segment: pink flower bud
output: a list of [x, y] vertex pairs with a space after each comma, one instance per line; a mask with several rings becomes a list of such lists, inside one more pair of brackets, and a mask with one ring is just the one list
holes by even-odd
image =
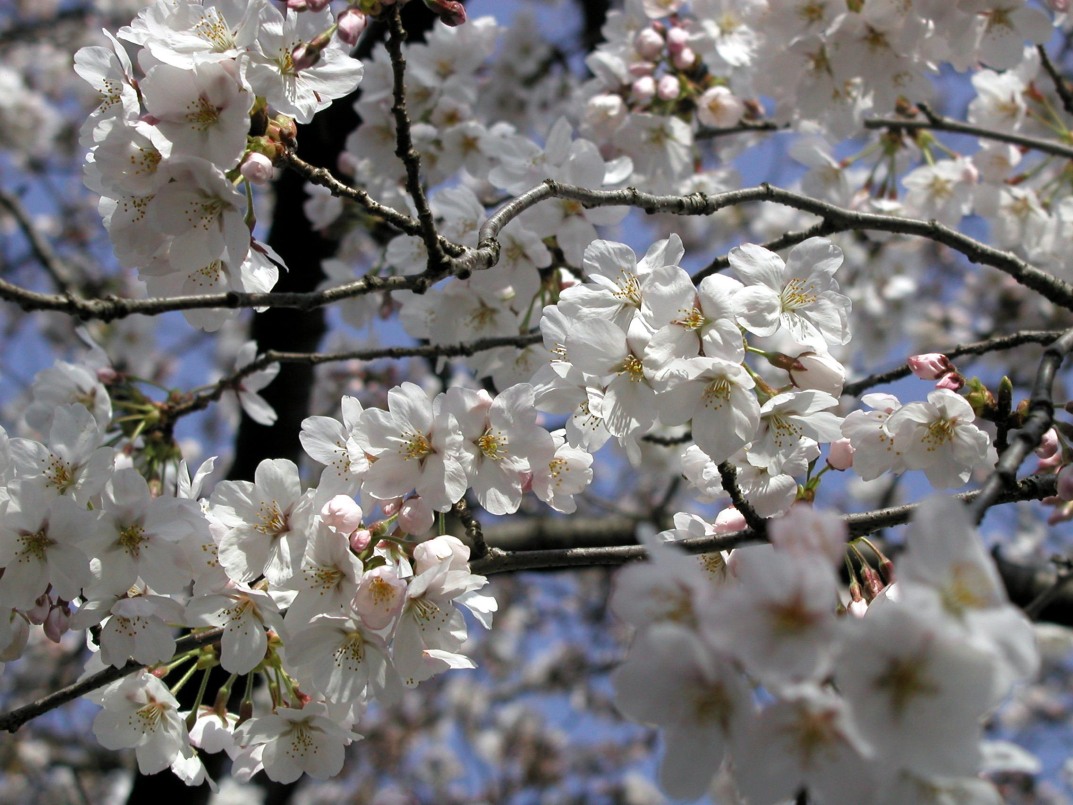
[[1060, 14], [1068, 12], [1070, 5], [1070, 0], [1046, 0], [1047, 5], [1056, 13]]
[[399, 499], [395, 499], [387, 501], [381, 503], [381, 509], [385, 517], [390, 517], [396, 514], [400, 510], [402, 501]]
[[263, 154], [256, 152], [250, 152], [243, 161], [240, 167], [240, 171], [243, 177], [254, 184], [261, 185], [267, 184], [273, 178], [274, 170], [271, 160]]
[[304, 0], [305, 3], [309, 11], [318, 12], [322, 11], [330, 5], [330, 0]]
[[298, 12], [304, 11], [308, 9], [308, 5], [306, 0], [287, 0], [286, 5], [287, 9]]
[[681, 88], [679, 80], [674, 75], [664, 75], [659, 80], [657, 84], [657, 94], [660, 99], [666, 101], [675, 100], [678, 96]]
[[928, 353], [910, 357], [907, 361], [909, 368], [916, 377], [923, 380], [936, 380], [955, 369], [946, 355], [935, 353]]
[[450, 27], [455, 27], [466, 23], [466, 14], [464, 6], [456, 0], [424, 0], [426, 6], [438, 16], [442, 23]]
[[337, 32], [340, 39], [349, 46], [354, 47], [367, 25], [367, 17], [356, 8], [346, 8], [339, 16], [337, 20], [338, 27]]
[[44, 622], [43, 626], [43, 630], [47, 638], [55, 643], [59, 643], [64, 633], [68, 630], [69, 616], [66, 606], [59, 606], [51, 609]]
[[1073, 501], [1073, 465], [1068, 464], [1060, 468], [1057, 479], [1057, 497], [1064, 501]]
[[354, 499], [346, 495], [337, 495], [324, 504], [320, 512], [321, 517], [326, 525], [338, 532], [344, 534], [350, 534], [360, 527], [363, 515], [362, 509]]
[[695, 51], [688, 47], [684, 47], [672, 55], [672, 63], [678, 69], [683, 70], [687, 70], [691, 68], [695, 65], [697, 58]]
[[33, 607], [25, 611], [25, 615], [31, 624], [38, 625], [43, 624], [51, 609], [52, 604], [51, 600], [47, 594], [43, 594], [36, 599]]
[[431, 529], [435, 521], [435, 514], [432, 509], [422, 498], [415, 496], [405, 501], [400, 508], [398, 519], [399, 526], [407, 533], [413, 535], [422, 535]]
[[1042, 459], [1047, 459], [1059, 452], [1060, 444], [1056, 430], [1051, 427], [1043, 436], [1038, 447], [1035, 450], [1035, 454]]
[[432, 539], [420, 544], [414, 548], [414, 574], [419, 574], [446, 561], [450, 570], [455, 571], [467, 570], [470, 551], [468, 547], [457, 538], [449, 535], [444, 535]]
[[680, 51], [687, 46], [690, 36], [688, 31], [681, 27], [672, 27], [667, 33], [666, 40], [669, 51], [672, 55]]
[[643, 76], [635, 81], [631, 88], [631, 95], [639, 104], [646, 104], [652, 100], [656, 93], [657, 88], [655, 79], [651, 76]]
[[952, 371], [945, 374], [936, 382], [936, 389], [944, 389], [956, 392], [963, 388], [965, 384], [965, 380], [963, 376], [956, 372]]
[[841, 395], [845, 379], [845, 369], [842, 364], [826, 353], [807, 352], [797, 356], [789, 373], [791, 382], [796, 388], [826, 392], [837, 398]]
[[631, 77], [638, 78], [646, 76], [651, 76], [654, 74], [656, 65], [650, 62], [642, 61], [636, 61], [630, 63], [627, 67], [627, 71]]
[[843, 438], [831, 443], [827, 459], [827, 463], [835, 470], [842, 471], [849, 469], [853, 464], [853, 456], [855, 449], [852, 445], [849, 439]]
[[312, 47], [309, 43], [301, 43], [294, 48], [291, 55], [293, 68], [295, 72], [310, 68], [318, 63], [321, 57], [321, 51]]
[[638, 55], [647, 60], [652, 61], [657, 60], [662, 53], [664, 45], [664, 38], [656, 31], [652, 27], [647, 27], [638, 32], [634, 40], [634, 48]]
[[748, 527], [746, 520], [740, 511], [733, 506], [722, 509], [717, 515], [713, 524], [713, 532], [717, 534], [733, 533], [744, 530]]
[[352, 551], [356, 553], [360, 553], [366, 549], [371, 541], [372, 537], [371, 532], [367, 529], [363, 529], [359, 528], [350, 535], [349, 544]]

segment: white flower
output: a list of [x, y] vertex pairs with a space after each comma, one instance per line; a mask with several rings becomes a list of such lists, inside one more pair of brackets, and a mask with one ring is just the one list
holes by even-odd
[[879, 786], [870, 766], [870, 747], [856, 730], [844, 701], [834, 693], [813, 685], [800, 685], [784, 693], [783, 697], [760, 712], [746, 735], [734, 748], [735, 765], [734, 778], [742, 794], [751, 803], [772, 803], [790, 801], [798, 791], [806, 790], [819, 801], [833, 805], [856, 805], [870, 801]]
[[965, 640], [934, 612], [920, 612], [887, 599], [872, 603], [865, 617], [844, 623], [849, 631], [835, 666], [835, 685], [849, 703], [857, 727], [887, 768], [903, 767], [921, 775], [954, 776], [975, 774], [980, 760], [981, 720], [991, 704], [994, 679], [994, 654]]
[[85, 532], [93, 527], [96, 516], [66, 496], [51, 496], [36, 480], [24, 480], [11, 487], [11, 498], [2, 504], [0, 520], [0, 566], [6, 569], [0, 579], [0, 606], [30, 609], [38, 597], [44, 594], [50, 585], [56, 595], [68, 601], [74, 600], [91, 578], [87, 556], [82, 550]]
[[369, 409], [362, 412], [360, 433], [355, 436], [361, 449], [372, 459], [364, 486], [365, 492], [384, 501], [398, 497], [413, 489], [435, 510], [445, 511], [461, 498], [468, 485], [465, 470], [461, 462], [462, 438], [453, 415], [439, 411], [420, 387], [408, 382], [390, 390], [388, 394], [388, 411]]
[[765, 466], [774, 472], [778, 471], [777, 465], [801, 444], [803, 440], [813, 440], [819, 443], [828, 443], [840, 438], [842, 419], [827, 409], [837, 406], [838, 401], [826, 392], [808, 390], [778, 394], [764, 403], [760, 410], [760, 427], [754, 441], [748, 448], [749, 461], [759, 466]]
[[747, 330], [761, 336], [771, 335], [781, 327], [786, 327], [792, 338], [800, 344], [825, 352], [828, 344], [844, 344], [849, 341], [848, 316], [851, 305], [850, 300], [839, 292], [833, 275], [843, 261], [843, 251], [829, 241], [819, 238], [811, 238], [794, 247], [785, 263], [777, 254], [755, 244], [745, 244], [732, 250], [728, 256], [731, 264], [746, 287], [736, 295], [740, 304], [739, 321]]
[[246, 139], [253, 96], [239, 80], [237, 64], [227, 61], [181, 68], [163, 64], [153, 67], [140, 83], [147, 108], [158, 129], [172, 143], [172, 155], [199, 156], [226, 170], [234, 167], [246, 148]]
[[110, 750], [134, 748], [140, 771], [144, 774], [153, 774], [167, 768], [180, 756], [189, 757], [192, 753], [185, 724], [178, 711], [178, 702], [163, 683], [154, 676], [143, 671], [137, 674], [129, 676], [107, 689], [103, 694], [101, 702], [103, 709], [94, 719], [93, 731], [101, 745]]
[[336, 491], [354, 495], [359, 489], [361, 482], [369, 467], [368, 459], [352, 436], [359, 429], [359, 422], [363, 407], [357, 398], [345, 395], [341, 400], [342, 422], [330, 417], [312, 416], [303, 420], [299, 439], [307, 454], [317, 462], [327, 466], [321, 477], [319, 488], [323, 494]]
[[236, 741], [241, 745], [263, 745], [261, 760], [265, 773], [271, 780], [281, 783], [293, 783], [304, 773], [315, 779], [324, 780], [337, 775], [342, 769], [346, 747], [356, 736], [327, 716], [324, 706], [309, 704], [301, 710], [278, 706], [273, 713], [246, 721], [235, 730]]
[[690, 631], [670, 622], [662, 622], [643, 630], [632, 645], [626, 661], [612, 676], [616, 707], [631, 719], [664, 728], [664, 752], [660, 768], [660, 785], [672, 798], [693, 799], [703, 794], [723, 759], [728, 741], [743, 729], [752, 709], [750, 691], [740, 674], [723, 656], [716, 654]]
[[285, 18], [274, 6], [264, 5], [261, 14], [261, 23], [256, 42], [256, 50], [250, 51], [246, 77], [256, 94], [263, 97], [279, 112], [294, 117], [298, 123], [308, 123], [316, 112], [330, 105], [333, 99], [346, 95], [356, 87], [363, 75], [363, 66], [361, 62], [348, 56], [336, 37], [321, 53], [317, 64], [296, 71], [292, 55], [297, 46], [312, 39], [332, 25], [330, 11], [300, 13], [288, 9]]
[[717, 358], [698, 357], [679, 362], [664, 375], [666, 390], [658, 395], [659, 417], [667, 425], [677, 425], [692, 420], [692, 436], [695, 443], [717, 463], [724, 461], [755, 438], [760, 422], [761, 407], [754, 392], [755, 382], [742, 365]]
[[105, 593], [119, 593], [127, 589], [140, 577], [158, 593], [179, 593], [189, 581], [178, 569], [181, 565], [181, 540], [193, 534], [192, 523], [183, 516], [183, 508], [191, 518], [201, 514], [196, 502], [162, 496], [153, 497], [146, 481], [138, 471], [132, 468], [123, 468], [114, 474], [103, 491], [96, 526], [86, 539], [85, 544], [94, 558], [93, 564], [97, 580], [94, 587]]
[[593, 480], [593, 456], [580, 447], [575, 447], [566, 442], [564, 430], [552, 432], [551, 451], [543, 456], [537, 455], [532, 456], [532, 490], [535, 495], [555, 510], [564, 513], [573, 513], [578, 508], [573, 496], [581, 493]]
[[242, 584], [231, 583], [224, 592], [195, 597], [187, 604], [185, 615], [188, 624], [194, 626], [214, 626], [225, 627], [221, 638], [220, 663], [230, 673], [242, 675], [251, 672], [264, 658], [269, 643], [265, 630], [266, 625], [278, 632], [282, 631], [283, 623], [275, 602], [269, 594]]
[[989, 436], [974, 424], [975, 414], [967, 400], [955, 393], [945, 389], [938, 389], [929, 393], [927, 402], [908, 403], [890, 415], [885, 427], [891, 434], [907, 468], [923, 470], [931, 484], [939, 488], [955, 487], [966, 482], [974, 469], [991, 462], [993, 451]]
[[198, 270], [222, 258], [238, 266], [250, 251], [251, 235], [246, 220], [246, 199], [228, 180], [219, 167], [200, 157], [188, 156], [170, 159], [160, 170], [161, 183], [147, 207], [147, 220], [161, 233], [173, 236], [177, 242], [172, 244], [168, 257], [172, 265], [178, 270]]
[[294, 631], [300, 629], [319, 614], [340, 614], [346, 610], [358, 587], [358, 582], [363, 570], [362, 561], [350, 551], [348, 535], [337, 532], [320, 523], [309, 538], [300, 569], [288, 583], [287, 587], [298, 591], [287, 612], [286, 623]]
[[739, 583], [725, 589], [702, 614], [703, 633], [711, 645], [740, 659], [749, 674], [774, 689], [797, 682], [821, 680], [830, 670], [839, 641], [838, 621], [834, 605], [838, 592], [838, 581], [831, 563], [820, 557], [803, 557], [758, 546], [734, 551], [733, 569]]
[[352, 703], [358, 701], [368, 689], [370, 695], [387, 704], [397, 701], [402, 693], [401, 681], [389, 657], [387, 643], [354, 613], [345, 616], [319, 615], [287, 642], [287, 659], [300, 679], [307, 680], [332, 703]]
[[240, 582], [251, 582], [263, 575], [273, 584], [284, 584], [297, 572], [307, 539], [306, 531], [313, 513], [311, 493], [302, 494], [297, 465], [286, 459], [265, 460], [260, 463], [255, 471], [255, 481], [223, 481], [213, 491], [210, 506], [212, 514], [227, 530], [219, 540], [219, 559], [231, 578]]
[[536, 424], [533, 388], [527, 384], [520, 384], [507, 389], [493, 399], [486, 391], [475, 392], [459, 387], [448, 389], [443, 408], [455, 417], [462, 437], [462, 462], [479, 504], [491, 514], [500, 515], [516, 512], [521, 502], [523, 489], [531, 464], [531, 456], [548, 452], [552, 441], [549, 433]]
[[862, 402], [875, 410], [868, 411], [855, 411], [846, 416], [842, 425], [842, 434], [850, 440], [853, 450], [853, 468], [864, 481], [873, 480], [888, 472], [900, 472], [906, 469], [901, 452], [886, 424], [891, 414], [902, 406], [894, 395], [873, 393], [861, 397]]

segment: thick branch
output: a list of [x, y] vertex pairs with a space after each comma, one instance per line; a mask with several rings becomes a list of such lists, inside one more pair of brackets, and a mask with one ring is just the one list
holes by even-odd
[[1020, 283], [1066, 309], [1073, 310], [1073, 286], [1039, 269], [1011, 253], [991, 247], [938, 222], [850, 210], [768, 184], [719, 194], [657, 195], [628, 188], [617, 191], [594, 190], [549, 180], [503, 206], [481, 226], [478, 248], [453, 261], [454, 271], [486, 268], [494, 264], [498, 256], [497, 236], [504, 226], [527, 209], [550, 197], [576, 200], [588, 207], [629, 206], [651, 213], [670, 213], [680, 215], [708, 215], [724, 208], [759, 201], [772, 202], [813, 214], [824, 219], [832, 231], [872, 230], [923, 237], [946, 246], [964, 255], [970, 262], [985, 264], [1004, 272]]

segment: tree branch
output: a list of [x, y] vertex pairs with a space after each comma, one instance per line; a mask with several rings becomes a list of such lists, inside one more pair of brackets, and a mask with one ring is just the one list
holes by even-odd
[[1037, 447], [1054, 420], [1053, 387], [1055, 376], [1062, 363], [1073, 348], [1073, 330], [1072, 328], [1045, 349], [1040, 362], [1027, 411], [1020, 426], [971, 506], [971, 511], [977, 524], [982, 520], [990, 506], [997, 502], [1004, 490], [1012, 488], [1016, 483], [1016, 473], [1029, 453]]
[[1054, 141], [988, 129], [958, 121], [935, 114], [925, 104], [916, 104], [918, 108], [924, 116], [924, 120], [896, 118], [871, 118], [864, 121], [865, 129], [931, 130], [970, 135], [983, 139], [1009, 143], [1023, 148], [1036, 150], [1066, 159], [1073, 159], [1073, 148]]
[[[14, 709], [6, 713], [0, 714], [0, 730], [14, 733], [24, 724], [32, 719], [97, 689], [146, 667], [144, 664], [131, 660], [121, 667], [109, 667], [26, 705]], [[180, 654], [195, 648], [199, 648], [219, 640], [223, 632], [223, 628], [216, 628], [209, 631], [183, 637], [176, 641], [176, 654]]]

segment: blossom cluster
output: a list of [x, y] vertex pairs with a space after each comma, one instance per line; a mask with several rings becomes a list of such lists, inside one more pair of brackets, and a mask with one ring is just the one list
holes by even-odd
[[[24, 427], [41, 438], [1, 436], [0, 443], [0, 608], [0, 651], [7, 662], [20, 656], [33, 623], [55, 641], [69, 629], [93, 629], [91, 669], [134, 661], [184, 675], [170, 690], [152, 672], [127, 677], [92, 694], [102, 708], [93, 729], [104, 747], [136, 749], [140, 768], [148, 774], [169, 768], [193, 784], [205, 776], [192, 747], [228, 753], [245, 775], [263, 768], [272, 779], [291, 781], [304, 772], [321, 779], [339, 773], [343, 747], [357, 737], [351, 729], [369, 701], [394, 702], [403, 690], [446, 670], [474, 665], [462, 650], [468, 631], [459, 606], [488, 628], [496, 602], [481, 591], [487, 580], [468, 571], [469, 548], [452, 536], [427, 537], [434, 510], [446, 510], [470, 488], [489, 511], [515, 511], [525, 490], [565, 510], [591, 477], [590, 458], [537, 425], [531, 390], [520, 386], [495, 398], [458, 388], [432, 401], [419, 387], [406, 383], [389, 395], [389, 409], [364, 411], [355, 398], [343, 399], [343, 423], [322, 416], [307, 419], [301, 436], [312, 457], [328, 464], [319, 487], [303, 489], [296, 464], [282, 459], [261, 462], [252, 481], [222, 481], [205, 497], [202, 488], [215, 463], [211, 459], [192, 475], [172, 455], [138, 466], [127, 451], [117, 450], [110, 391], [95, 374], [80, 366], [61, 363], [36, 378]], [[203, 688], [190, 712], [179, 712], [175, 693], [197, 670], [204, 674], [218, 664], [233, 677], [209, 702]], [[234, 677], [261, 673], [273, 679], [272, 702], [252, 704], [248, 687], [238, 714], [227, 709]], [[218, 648], [177, 650], [176, 627], [218, 630]]]
[[[265, 0], [201, 2], [186, 0], [150, 4], [106, 46], [84, 47], [75, 57], [75, 70], [100, 93], [101, 103], [82, 126], [81, 143], [89, 150], [85, 170], [85, 184], [100, 195], [99, 209], [121, 265], [138, 269], [150, 293], [162, 296], [233, 291], [267, 292], [276, 284], [282, 261], [267, 245], [253, 239], [252, 183], [265, 183], [283, 142], [294, 137], [294, 123], [308, 122], [315, 112], [354, 89], [362, 77], [363, 65], [348, 55], [342, 41], [333, 37], [310, 56], [310, 42], [334, 27], [331, 11], [283, 12]], [[187, 311], [190, 322], [205, 329], [217, 329], [227, 315], [226, 311]], [[123, 42], [136, 44], [141, 77], [136, 76]]]
[[804, 788], [817, 803], [1001, 803], [994, 786], [975, 775], [989, 766], [988, 744], [982, 740], [981, 722], [1008, 693], [1012, 684], [1035, 675], [1039, 659], [1032, 628], [1022, 612], [1009, 603], [1002, 583], [961, 502], [937, 497], [922, 503], [906, 535], [907, 550], [894, 567], [884, 558], [882, 576], [868, 565], [866, 596], [855, 582], [850, 601], [841, 601], [837, 568], [842, 562], [847, 534], [841, 519], [821, 511], [794, 509], [790, 516], [769, 522], [772, 545], [690, 558], [674, 542], [692, 532], [687, 518], [676, 518], [680, 527], [647, 540], [650, 562], [625, 568], [618, 576], [611, 603], [617, 615], [638, 629], [629, 654], [613, 677], [618, 707], [633, 719], [659, 726], [664, 742], [660, 782], [671, 796], [692, 800], [707, 791], [718, 772], [723, 795], [730, 789], [751, 805], [785, 802]]
[[[137, 661], [147, 669], [96, 691], [94, 733], [107, 749], [134, 748], [142, 772], [172, 771], [193, 784], [205, 776], [194, 749], [228, 752], [240, 777], [262, 770], [277, 781], [337, 775], [364, 708], [452, 668], [470, 668], [465, 614], [487, 628], [497, 609], [463, 542], [442, 532], [447, 511], [513, 515], [535, 499], [567, 515], [593, 479], [594, 453], [613, 442], [638, 471], [657, 442], [695, 499], [736, 498], [714, 521], [680, 510], [673, 530], [645, 542], [652, 561], [619, 574], [611, 608], [639, 631], [614, 682], [620, 711], [664, 731], [663, 785], [672, 796], [701, 796], [716, 773], [750, 803], [779, 802], [804, 789], [818, 802], [999, 801], [977, 772], [987, 766], [980, 722], [1039, 662], [1027, 621], [1011, 607], [971, 522], [952, 501], [922, 505], [898, 565], [860, 566], [845, 593], [836, 575], [849, 536], [840, 522], [808, 508], [828, 470], [851, 470], [863, 481], [920, 470], [933, 488], [958, 487], [994, 465], [993, 404], [942, 355], [909, 361], [918, 376], [938, 382], [923, 401], [866, 393], [857, 411], [842, 396], [855, 356], [890, 347], [870, 318], [920, 339], [920, 254], [899, 240], [800, 238], [783, 255], [759, 244], [810, 220], [760, 210], [728, 245], [727, 270], [686, 271], [686, 245], [727, 234], [719, 212], [707, 222], [667, 221], [643, 256], [599, 229], [623, 221], [627, 209], [554, 197], [512, 213], [497, 234], [498, 262], [412, 293], [354, 296], [339, 307], [354, 326], [394, 312], [409, 335], [438, 348], [494, 337], [509, 344], [461, 359], [469, 374], [431, 392], [413, 382], [387, 383], [383, 409], [342, 395], [340, 417], [308, 417], [300, 441], [322, 474], [310, 487], [291, 460], [264, 460], [250, 479], [208, 484], [212, 459], [191, 474], [161, 422], [179, 395], [157, 404], [107, 365], [58, 364], [35, 378], [23, 422], [0, 437], [0, 660], [19, 658], [33, 624], [55, 641], [69, 629], [88, 629], [92, 670]], [[961, 155], [929, 135], [884, 134], [852, 156], [837, 159], [829, 138], [860, 133], [866, 117], [896, 113], [902, 122], [928, 120], [929, 72], [978, 64], [968, 122], [1012, 135], [1069, 134], [1060, 105], [1041, 89], [1040, 44], [1052, 31], [1046, 14], [1017, 0], [833, 3], [793, 0], [631, 0], [610, 15], [585, 84], [544, 80], [554, 57], [487, 18], [467, 21], [456, 2], [425, 0], [445, 24], [403, 49], [406, 70], [381, 47], [364, 65], [348, 55], [369, 10], [394, 3], [353, 2], [336, 18], [323, 0], [154, 0], [106, 46], [80, 50], [75, 69], [102, 97], [81, 131], [86, 177], [120, 262], [158, 296], [272, 290], [282, 262], [254, 233], [254, 189], [295, 146], [296, 127], [362, 82], [359, 127], [350, 134], [336, 171], [383, 208], [419, 218], [409, 163], [398, 160], [401, 92], [436, 233], [472, 256], [491, 209], [549, 180], [595, 191], [715, 192], [735, 185], [725, 132], [786, 126], [805, 133], [790, 150], [808, 168], [801, 189], [841, 206], [957, 226], [973, 213], [990, 222], [994, 242], [1063, 277], [1071, 267], [1067, 164], [992, 141]], [[323, 264], [332, 287], [375, 265], [379, 275], [416, 275], [429, 268], [430, 237], [404, 233], [374, 245], [343, 199], [311, 185], [306, 214], [341, 237], [339, 252]], [[751, 526], [764, 517], [773, 546], [688, 558], [672, 542]], [[239, 351], [233, 389], [250, 418], [271, 425], [276, 414], [258, 392], [276, 376], [278, 364], [245, 373], [258, 354], [252, 341]], [[1041, 468], [1059, 475], [1055, 519], [1073, 516], [1073, 441], [1061, 425], [1044, 437]], [[174, 694], [217, 665], [232, 679], [184, 710]], [[221, 328], [228, 311], [184, 310], [199, 329]]]

